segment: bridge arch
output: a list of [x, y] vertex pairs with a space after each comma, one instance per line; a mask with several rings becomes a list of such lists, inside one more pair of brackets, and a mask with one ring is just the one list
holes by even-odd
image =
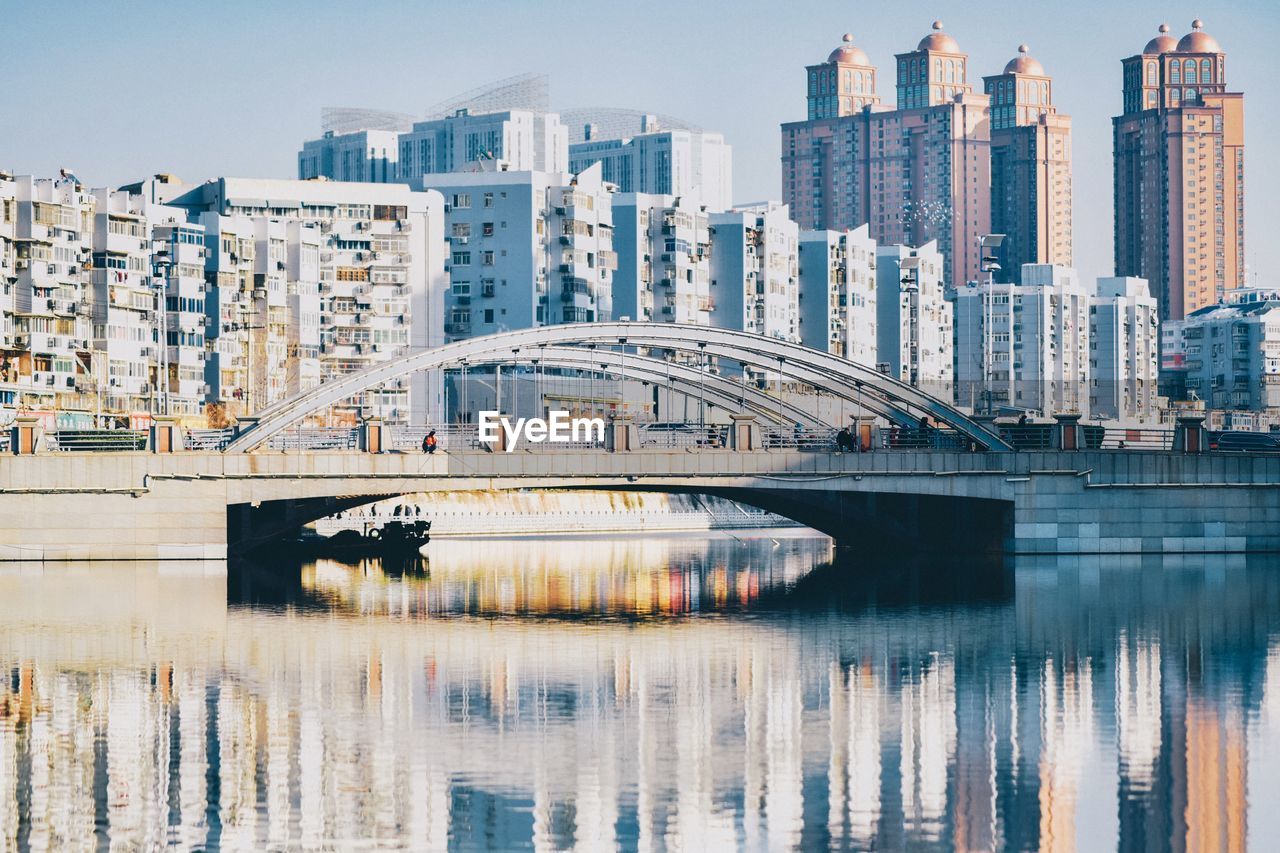
[[[248, 452], [303, 417], [371, 388], [418, 371], [454, 367], [467, 363], [501, 362], [524, 354], [528, 359], [553, 347], [583, 349], [597, 364], [606, 351], [599, 347], [643, 347], [721, 357], [763, 370], [782, 370], [788, 375], [895, 422], [910, 423], [916, 411], [952, 428], [984, 449], [1010, 449], [1008, 443], [989, 427], [970, 418], [950, 404], [873, 369], [818, 350], [752, 333], [686, 324], [611, 322], [546, 326], [468, 339], [410, 353], [339, 378], [259, 411], [256, 423], [246, 428], [228, 447], [228, 452]], [[711, 373], [696, 370], [705, 386]], [[623, 359], [618, 352], [617, 367], [621, 371]], [[627, 362], [642, 358], [628, 353]]]

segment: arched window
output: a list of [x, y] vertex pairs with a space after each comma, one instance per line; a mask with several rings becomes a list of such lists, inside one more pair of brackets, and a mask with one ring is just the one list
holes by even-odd
[[1042, 82], [1040, 84], [1040, 96], [1039, 101], [1041, 105], [1047, 105], [1049, 102], [1049, 86], [1048, 82]]
[[811, 72], [809, 79], [809, 94], [813, 95], [817, 94], [817, 72]]
[[1181, 84], [1181, 62], [1175, 59], [1170, 64], [1170, 82], [1176, 84]]
[[1201, 73], [1200, 84], [1206, 84], [1213, 83], [1212, 64], [1208, 58], [1201, 61]]
[[944, 79], [943, 74], [943, 64], [941, 59], [935, 59], [934, 66], [934, 76], [939, 83]]
[[1183, 82], [1193, 84], [1197, 82], [1197, 64], [1195, 60], [1189, 59], [1184, 62], [1184, 78]]
[[1156, 94], [1153, 92], [1149, 92], [1147, 96], [1147, 108], [1154, 109], [1157, 105], [1156, 98]]
[[852, 86], [851, 82], [852, 76], [851, 72], [845, 71], [843, 74], [843, 91], [847, 92], [851, 91]]
[[1184, 91], [1183, 98], [1184, 102], [1193, 101], [1197, 98], [1197, 91], [1194, 89], [1187, 89]]
[[1170, 92], [1170, 104], [1173, 106], [1177, 106], [1179, 102], [1179, 95], [1180, 93], [1178, 89], [1172, 89]]
[[947, 60], [946, 64], [947, 76], [947, 82], [952, 82], [953, 84], [956, 80], [956, 69], [954, 60]]
[[1155, 62], [1147, 62], [1147, 86], [1153, 86], [1157, 84], [1157, 67]]
[[899, 64], [899, 75], [903, 80], [904, 83], [910, 81], [907, 79], [908, 73], [908, 64], [906, 60], [902, 60]]

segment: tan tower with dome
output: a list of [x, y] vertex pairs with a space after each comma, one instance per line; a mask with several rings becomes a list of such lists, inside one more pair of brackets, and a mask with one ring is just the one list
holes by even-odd
[[805, 230], [848, 230], [866, 224], [877, 243], [920, 246], [935, 239], [944, 258], [947, 283], [954, 288], [979, 275], [976, 238], [990, 230], [990, 170], [988, 98], [972, 86], [967, 72], [968, 57], [937, 21], [913, 52], [897, 55], [897, 107], [881, 104], [876, 68], [848, 34], [823, 64], [807, 66], [808, 119], [782, 124], [782, 192], [793, 219]]
[[1053, 81], [1024, 43], [999, 75], [984, 77], [985, 90], [991, 101], [991, 231], [1007, 235], [1002, 250], [1005, 263], [1001, 275], [1007, 281], [1017, 281], [1022, 263], [1073, 265], [1071, 118], [1058, 112], [1054, 102]]
[[1115, 274], [1147, 278], [1164, 319], [1176, 320], [1223, 299], [1230, 291], [1244, 286], [1244, 94], [1226, 91], [1225, 53], [1197, 18], [1190, 32], [1176, 41], [1165, 24], [1140, 53], [1123, 60], [1123, 113], [1113, 118]]

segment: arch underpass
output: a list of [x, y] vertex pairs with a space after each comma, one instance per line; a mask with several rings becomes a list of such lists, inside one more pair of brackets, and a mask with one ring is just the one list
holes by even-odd
[[[567, 363], [572, 354], [560, 350], [573, 349], [586, 353], [584, 365], [610, 364], [609, 369], [630, 374], [634, 360], [636, 375], [654, 369], [650, 362], [667, 363], [605, 348], [638, 347], [679, 352], [729, 360], [763, 371], [777, 371], [894, 423], [912, 424], [923, 415], [960, 433], [978, 448], [993, 450], [1012, 449], [1000, 435], [944, 401], [865, 366], [817, 350], [753, 333], [681, 324], [612, 322], [547, 326], [468, 339], [417, 352], [413, 352], [333, 380], [260, 411], [255, 420], [226, 449], [232, 453], [248, 452], [304, 417], [384, 383], [420, 371], [480, 364], [547, 358], [548, 350]], [[714, 383], [720, 397], [746, 407], [747, 386], [720, 378], [727, 386]], [[696, 387], [690, 374], [699, 378], [703, 392], [713, 384], [707, 371], [688, 368], [679, 372], [682, 393], [691, 394]], [[750, 408], [760, 408], [765, 398], [770, 402], [763, 410], [777, 412], [778, 401], [755, 390]], [[612, 362], [605, 353], [619, 356]], [[796, 420], [812, 420], [811, 415]]]

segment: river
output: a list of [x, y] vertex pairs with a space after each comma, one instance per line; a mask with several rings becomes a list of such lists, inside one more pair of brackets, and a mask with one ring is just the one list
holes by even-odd
[[1246, 557], [1023, 560], [1014, 565], [935, 558], [879, 562], [832, 551], [828, 540], [784, 530], [712, 536], [434, 541], [422, 562], [288, 565], [118, 564], [0, 566], [0, 847], [26, 849], [199, 847], [232, 850], [380, 847], [400, 849], [965, 849], [1067, 850], [1268, 849], [1280, 831], [1280, 564]]

